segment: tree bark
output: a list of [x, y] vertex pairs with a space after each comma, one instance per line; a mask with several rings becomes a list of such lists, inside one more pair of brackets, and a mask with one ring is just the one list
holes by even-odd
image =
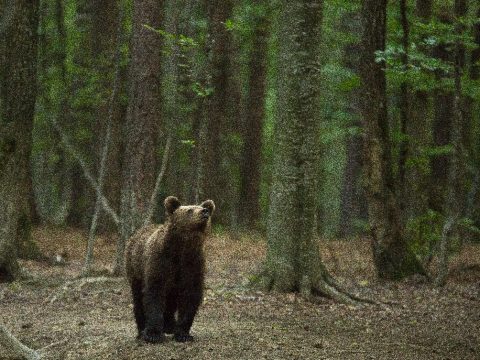
[[412, 253], [408, 249], [400, 214], [393, 176], [387, 105], [385, 67], [385, 62], [376, 62], [376, 52], [385, 50], [387, 0], [364, 0], [362, 8], [363, 19], [362, 58], [361, 78], [363, 87], [362, 108], [362, 113], [365, 141], [364, 153], [365, 169], [365, 189], [367, 198], [370, 228], [374, 261], [378, 276], [385, 279], [397, 279], [420, 271], [420, 266]]
[[[431, 93], [424, 90], [415, 90], [413, 94], [409, 96], [409, 116], [410, 120], [405, 128], [409, 146], [408, 150], [409, 158], [414, 159], [419, 159], [425, 156], [423, 152], [427, 147], [431, 146], [431, 133], [430, 129], [431, 125]], [[425, 214], [428, 208], [428, 195], [424, 189], [428, 189], [430, 181], [428, 168], [422, 163], [418, 165], [405, 168], [405, 176], [402, 196], [405, 204], [404, 209], [404, 220], [408, 220]], [[415, 14], [421, 22], [425, 24], [429, 22], [432, 14], [432, 0], [416, 0]], [[426, 53], [427, 49], [420, 47], [420, 51]]]
[[[94, 70], [100, 73], [99, 82], [100, 101], [95, 113], [97, 119], [95, 128], [97, 134], [102, 134], [103, 138], [106, 138], [107, 129], [110, 128], [110, 143], [108, 147], [108, 161], [106, 162], [104, 192], [115, 210], [119, 210], [121, 187], [122, 126], [124, 121], [124, 110], [122, 106], [121, 99], [125, 79], [122, 75], [122, 56], [121, 49], [127, 38], [118, 32], [123, 32], [124, 18], [120, 15], [122, 4], [115, 0], [104, 0], [102, 1], [93, 1], [92, 30], [91, 35]], [[114, 230], [116, 225], [106, 216], [99, 215], [99, 231]], [[97, 141], [95, 146], [97, 163], [100, 164], [103, 156], [103, 141]], [[100, 167], [96, 171], [100, 175]], [[112, 87], [112, 83], [117, 85]]]
[[[32, 142], [32, 133], [36, 94], [37, 33], [39, 2], [22, 0], [15, 2], [10, 22], [2, 31], [0, 35], [0, 187], [0, 280], [12, 280], [18, 275], [17, 252], [20, 240], [30, 242], [30, 225], [29, 202], [28, 198], [31, 194], [28, 180]], [[1, 12], [5, 9], [4, 0], [0, 5]], [[17, 237], [22, 234], [22, 240]]]
[[[66, 92], [60, 115], [60, 124], [67, 134], [72, 134], [71, 138], [76, 145], [76, 149], [82, 154], [84, 159], [93, 172], [97, 173], [96, 142], [93, 135], [99, 132], [95, 126], [98, 122], [96, 118], [99, 102], [96, 98], [89, 101], [75, 101], [75, 94], [85, 97], [92, 97], [93, 93], [92, 89], [96, 87], [95, 96], [101, 98], [103, 94], [96, 89], [102, 89], [99, 85], [100, 71], [96, 66], [94, 47], [94, 17], [97, 10], [93, 0], [77, 0], [75, 5], [74, 28], [77, 33], [76, 41], [73, 48], [68, 49], [68, 37], [65, 32], [65, 55], [69, 55], [73, 64], [73, 69], [69, 71], [66, 63]], [[87, 228], [94, 209], [95, 199], [95, 194], [82, 176], [77, 176], [83, 172], [75, 162], [72, 168], [65, 169], [70, 176], [72, 185], [71, 194], [71, 206], [66, 220], [68, 225], [83, 228]], [[89, 135], [78, 139], [75, 135], [79, 131]], [[65, 12], [65, 2], [62, 6]], [[63, 109], [68, 109], [64, 114]]]
[[157, 161], [156, 155], [159, 132], [161, 128], [160, 81], [161, 62], [160, 58], [161, 44], [161, 39], [159, 35], [151, 30], [147, 29], [144, 24], [157, 29], [161, 28], [161, 15], [163, 8], [163, 1], [157, 0], [135, 0], [133, 4], [133, 31], [131, 49], [130, 82], [129, 102], [125, 127], [126, 144], [123, 163], [123, 180], [121, 200], [121, 207], [122, 229], [117, 248], [117, 254], [114, 273], [118, 274], [123, 272], [124, 264], [123, 259], [124, 255], [125, 241], [143, 224], [150, 205], [150, 197], [155, 185], [155, 173]]
[[266, 59], [268, 42], [269, 24], [267, 14], [263, 14], [257, 19], [253, 36], [253, 41], [248, 68], [250, 72], [248, 82], [248, 93], [246, 102], [245, 117], [243, 125], [243, 138], [244, 144], [241, 158], [240, 179], [239, 204], [239, 223], [246, 229], [255, 229], [258, 225], [260, 213], [259, 201], [261, 173], [263, 127], [266, 83]]
[[[410, 154], [410, 140], [407, 135], [407, 130], [410, 124], [410, 97], [409, 95], [411, 90], [407, 81], [402, 81], [400, 88], [400, 135], [401, 139], [400, 144], [398, 164], [398, 183], [399, 207], [402, 212], [402, 216], [405, 217], [407, 204], [406, 201], [407, 186], [406, 173], [407, 172], [406, 165], [407, 160]], [[400, 21], [402, 28], [402, 48], [403, 52], [401, 58], [404, 73], [408, 71], [409, 63], [410, 29], [407, 13], [407, 0], [400, 0]], [[403, 218], [404, 222], [407, 219]]]
[[209, 93], [204, 102], [204, 113], [200, 130], [199, 143], [200, 153], [197, 184], [198, 188], [198, 202], [202, 199], [214, 199], [219, 210], [216, 214], [216, 221], [224, 224], [228, 222], [228, 199], [225, 195], [225, 190], [228, 186], [226, 182], [225, 170], [222, 166], [224, 151], [224, 141], [226, 134], [226, 119], [228, 99], [228, 80], [230, 35], [225, 25], [226, 21], [231, 15], [233, 5], [231, 0], [207, 0], [204, 4], [206, 10], [208, 23], [207, 36], [207, 68], [208, 78], [206, 88]]
[[[471, 199], [471, 214], [476, 226], [480, 228], [480, 191], [474, 187], [478, 187], [480, 176], [480, 156], [478, 149], [480, 149], [480, 139], [477, 137], [476, 139], [472, 139], [472, 148], [471, 155], [475, 170], [474, 181], [472, 187], [472, 195], [476, 195]], [[480, 80], [480, 23], [474, 24], [474, 38], [476, 47], [472, 52], [470, 58], [470, 73], [469, 75], [472, 80]], [[473, 109], [474, 105], [472, 99], [467, 106], [467, 113], [471, 121], [475, 120], [479, 121], [478, 112], [475, 117]], [[477, 18], [480, 18], [480, 6], [477, 10]]]
[[[464, 180], [466, 175], [465, 168], [465, 150], [463, 146], [463, 130], [465, 126], [464, 110], [462, 104], [463, 97], [462, 90], [462, 79], [465, 62], [465, 49], [460, 39], [455, 42], [454, 59], [454, 82], [455, 86], [453, 102], [451, 130], [450, 138], [453, 149], [449, 164], [445, 204], [445, 214], [446, 218], [440, 242], [439, 257], [439, 269], [434, 282], [436, 286], [441, 286], [445, 284], [448, 271], [448, 264], [449, 246], [454, 235], [459, 233], [454, 229], [458, 221], [463, 215], [466, 200], [463, 196], [465, 185]], [[467, 5], [466, 0], [455, 0], [454, 6], [455, 22], [455, 33], [459, 36], [463, 33], [464, 28], [459, 19], [467, 14]]]
[[[346, 136], [346, 163], [343, 178], [341, 197], [341, 211], [338, 236], [345, 237], [355, 234], [356, 230], [355, 223], [362, 220], [367, 220], [367, 209], [365, 203], [365, 197], [361, 185], [361, 179], [363, 167], [363, 139], [362, 135], [356, 132]], [[347, 45], [344, 50], [342, 62], [345, 67], [351, 71], [354, 76], [359, 76], [360, 68], [360, 60], [361, 48], [357, 40]], [[361, 88], [353, 88], [348, 95], [348, 113], [352, 116], [353, 120], [350, 126], [362, 130], [360, 107]], [[342, 22], [342, 29], [350, 35], [354, 36], [361, 31], [361, 16], [357, 10], [346, 15]]]
[[[452, 122], [454, 105], [454, 93], [448, 89], [439, 88], [434, 91], [434, 108], [433, 131], [433, 147], [447, 147], [451, 142]], [[450, 162], [450, 154], [437, 154], [431, 158], [430, 164], [431, 168], [429, 203], [429, 207], [439, 213], [445, 213], [448, 188], [448, 181]], [[448, 43], [441, 43], [433, 49], [433, 56], [441, 61], [450, 63], [454, 63], [454, 54], [448, 48]], [[444, 8], [438, 16], [440, 22], [450, 25], [452, 21], [451, 8]], [[441, 70], [436, 70], [436, 77], [439, 82], [449, 77], [452, 78], [452, 74], [449, 74]]]
[[279, 44], [278, 73], [278, 102], [276, 106], [275, 142], [276, 146], [267, 231], [267, 255], [264, 271], [259, 281], [268, 289], [283, 292], [297, 291], [308, 297], [315, 295], [325, 295], [344, 302], [354, 303], [353, 298], [340, 290], [323, 265], [315, 238], [315, 219], [317, 207], [319, 144], [319, 130], [318, 125], [320, 85], [320, 65], [319, 48], [321, 37], [321, 25], [323, 9], [323, 0], [297, 0], [295, 1], [282, 1], [278, 29], [279, 37], [283, 41]]

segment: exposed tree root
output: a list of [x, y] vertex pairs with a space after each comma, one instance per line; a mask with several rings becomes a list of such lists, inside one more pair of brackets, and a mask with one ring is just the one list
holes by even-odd
[[338, 302], [350, 305], [373, 304], [379, 304], [375, 301], [370, 299], [363, 298], [346, 290], [333, 278], [326, 271], [321, 274], [320, 279], [313, 282], [310, 277], [305, 275], [302, 279], [301, 283], [295, 287], [289, 288], [285, 288], [277, 284], [274, 277], [265, 270], [253, 281], [256, 285], [268, 291], [275, 290], [282, 292], [299, 292], [306, 299], [312, 302], [316, 302], [319, 297], [326, 297]]
[[7, 349], [13, 352], [17, 356], [21, 357], [23, 359], [32, 360], [36, 360], [41, 358], [39, 353], [34, 350], [29, 348], [23, 344], [7, 330], [4, 326], [0, 324], [0, 344]]
[[379, 303], [371, 299], [367, 299], [351, 293], [344, 289], [344, 287], [334, 278], [327, 272], [324, 275], [326, 282], [338, 290], [344, 293], [346, 293], [354, 300], [361, 303], [377, 304]]

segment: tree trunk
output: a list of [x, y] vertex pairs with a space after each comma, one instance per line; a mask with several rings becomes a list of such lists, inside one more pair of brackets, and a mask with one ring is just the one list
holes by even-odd
[[[0, 280], [12, 280], [18, 275], [17, 250], [20, 241], [26, 240], [30, 243], [30, 220], [28, 196], [31, 195], [28, 181], [32, 140], [32, 133], [36, 94], [37, 31], [39, 2], [22, 0], [15, 3], [10, 23], [2, 29], [0, 36], [0, 188]], [[4, 0], [0, 8], [2, 12], [5, 7]], [[17, 238], [20, 233], [22, 239]]]
[[[452, 121], [454, 105], [454, 95], [452, 90], [440, 88], [435, 90], [434, 95], [433, 143], [433, 147], [446, 147], [451, 143]], [[430, 208], [440, 213], [445, 213], [446, 198], [447, 194], [450, 159], [450, 154], [441, 153], [432, 157], [430, 162], [431, 168], [429, 203]], [[433, 49], [433, 56], [444, 62], [454, 62], [452, 53], [448, 48], [448, 44], [441, 43]], [[444, 8], [439, 15], [439, 21], [448, 24], [452, 23], [452, 17], [450, 13], [450, 9]], [[440, 70], [436, 70], [436, 77], [439, 82], [452, 75]]]
[[[346, 163], [343, 178], [341, 197], [341, 211], [339, 229], [339, 236], [344, 237], [353, 235], [356, 231], [356, 222], [367, 219], [367, 210], [365, 204], [365, 200], [361, 185], [361, 179], [363, 167], [363, 137], [356, 132], [346, 136]], [[343, 65], [352, 72], [355, 76], [359, 76], [360, 66], [360, 56], [361, 48], [357, 41], [347, 44], [343, 52]], [[353, 88], [348, 95], [348, 113], [352, 116], [353, 120], [350, 126], [359, 129], [363, 128], [360, 119], [360, 99], [361, 93], [360, 88]], [[361, 31], [361, 19], [359, 11], [347, 13], [342, 22], [342, 26], [345, 32], [354, 36]]]
[[327, 295], [346, 302], [353, 302], [352, 298], [340, 291], [335, 285], [323, 265], [315, 238], [315, 216], [317, 208], [319, 146], [319, 130], [318, 125], [320, 85], [320, 68], [319, 47], [321, 39], [321, 28], [323, 0], [297, 0], [295, 1], [282, 1], [279, 22], [279, 37], [283, 41], [279, 44], [278, 73], [278, 100], [276, 111], [275, 137], [276, 151], [274, 161], [273, 179], [271, 191], [267, 233], [267, 256], [264, 271], [260, 279], [265, 288], [283, 292], [298, 291], [308, 297], [312, 295]]
[[[95, 69], [101, 74], [99, 81], [99, 87], [101, 98], [96, 114], [96, 132], [105, 140], [108, 127], [110, 127], [110, 143], [108, 147], [108, 161], [106, 162], [104, 192], [114, 209], [118, 210], [120, 202], [121, 184], [121, 161], [122, 137], [121, 128], [123, 121], [123, 109], [120, 101], [123, 81], [121, 65], [117, 63], [122, 61], [121, 50], [115, 50], [124, 44], [124, 36], [118, 33], [123, 31], [123, 17], [119, 15], [121, 4], [115, 0], [94, 1], [92, 19], [93, 24], [91, 35]], [[99, 231], [114, 230], [116, 225], [105, 215], [99, 215]], [[101, 164], [104, 149], [102, 141], [96, 141], [97, 164]], [[100, 174], [100, 167], [96, 173]]]
[[[68, 45], [69, 37], [65, 37], [66, 44], [65, 53], [71, 56], [72, 70], [68, 70], [68, 64], [66, 64], [67, 85], [63, 108], [68, 110], [65, 116], [62, 112], [59, 116], [65, 118], [60, 122], [63, 128], [71, 137], [76, 145], [77, 150], [81, 153], [91, 169], [97, 172], [96, 145], [94, 134], [98, 133], [97, 125], [97, 108], [101, 105], [97, 98], [103, 98], [99, 81], [102, 75], [100, 69], [96, 69], [94, 35], [94, 18], [97, 10], [93, 0], [76, 0], [74, 23], [74, 30], [77, 34], [74, 46], [69, 50]], [[95, 194], [82, 176], [75, 175], [83, 173], [78, 164], [73, 164], [73, 169], [67, 168], [67, 173], [72, 176], [71, 207], [67, 219], [67, 223], [72, 226], [87, 228], [94, 210]], [[76, 101], [77, 97], [91, 98], [90, 102], [84, 100]], [[74, 136], [79, 132], [89, 135], [81, 137]], [[93, 88], [95, 88], [95, 97], [93, 97]], [[63, 6], [65, 12], [65, 2]]]
[[161, 125], [160, 88], [160, 78], [161, 62], [160, 58], [161, 44], [161, 37], [151, 30], [147, 29], [144, 24], [157, 29], [161, 28], [161, 21], [160, 16], [163, 9], [163, 2], [159, 0], [135, 0], [133, 6], [133, 31], [131, 48], [130, 85], [129, 102], [125, 127], [126, 144], [123, 163], [123, 180], [121, 200], [121, 207], [122, 229], [117, 248], [117, 254], [114, 273], [118, 274], [123, 272], [124, 264], [123, 257], [126, 240], [143, 224], [149, 208], [151, 195], [155, 185], [155, 173], [157, 161], [157, 142]]
[[268, 41], [268, 32], [269, 24], [267, 14], [262, 14], [255, 25], [252, 48], [248, 68], [250, 72], [248, 82], [248, 93], [246, 102], [245, 117], [243, 128], [243, 139], [244, 143], [241, 160], [240, 177], [239, 208], [239, 222], [241, 226], [247, 229], [253, 229], [257, 227], [260, 214], [259, 200], [260, 190], [261, 171], [263, 126], [266, 84], [266, 57]]
[[[465, 162], [463, 142], [463, 129], [465, 126], [464, 112], [462, 106], [462, 79], [465, 60], [465, 49], [460, 39], [455, 42], [454, 59], [454, 82], [455, 86], [454, 99], [454, 104], [451, 128], [451, 144], [453, 148], [453, 152], [450, 158], [450, 167], [448, 170], [448, 185], [446, 197], [445, 212], [446, 219], [440, 242], [439, 259], [439, 268], [437, 276], [435, 279], [435, 286], [444, 286], [448, 272], [448, 263], [449, 247], [450, 241], [454, 234], [458, 234], [458, 231], [454, 231], [458, 221], [463, 215], [464, 204], [465, 200], [463, 196], [465, 186], [464, 182], [465, 176]], [[464, 26], [461, 23], [458, 18], [465, 16], [467, 12], [467, 5], [466, 0], [455, 0], [454, 6], [455, 22], [455, 33], [460, 37], [464, 30]]]
[[[409, 120], [405, 127], [405, 134], [408, 140], [408, 154], [410, 159], [419, 159], [425, 156], [424, 151], [427, 147], [431, 146], [431, 94], [424, 90], [415, 90], [413, 94], [408, 97], [409, 104], [408, 109]], [[418, 165], [409, 167], [405, 166], [405, 175], [401, 195], [404, 199], [403, 216], [406, 221], [426, 213], [428, 206], [428, 195], [424, 189], [428, 189], [430, 181], [428, 170], [421, 161]], [[432, 0], [416, 0], [415, 14], [422, 23], [429, 23], [432, 12]], [[419, 50], [425, 53], [428, 51], [420, 45]]]
[[[398, 164], [398, 181], [399, 207], [402, 212], [402, 216], [405, 217], [407, 204], [406, 201], [407, 186], [406, 173], [406, 163], [409, 156], [410, 149], [410, 141], [407, 135], [407, 130], [410, 124], [410, 95], [411, 90], [407, 81], [402, 81], [400, 88], [400, 144]], [[400, 0], [400, 20], [402, 28], [402, 48], [403, 52], [401, 57], [401, 61], [403, 66], [403, 71], [407, 72], [409, 63], [410, 29], [407, 13], [407, 0]], [[404, 222], [407, 219], [403, 218]]]
[[387, 0], [364, 0], [362, 10], [364, 26], [362, 43], [363, 47], [361, 77], [363, 89], [362, 108], [362, 118], [364, 123], [365, 139], [364, 155], [366, 178], [365, 183], [374, 261], [379, 277], [386, 279], [397, 279], [418, 272], [420, 267], [414, 256], [408, 249], [404, 233], [394, 185], [387, 107], [385, 63], [375, 61], [376, 51], [385, 51]]
[[35, 350], [31, 349], [24, 345], [16, 338], [0, 323], [0, 344], [9, 351], [13, 352], [16, 356], [20, 356], [22, 359], [31, 360], [38, 360], [42, 358]]
[[208, 62], [207, 66], [208, 78], [206, 88], [210, 94], [205, 98], [203, 122], [201, 126], [199, 139], [200, 153], [198, 175], [198, 200], [207, 198], [214, 199], [219, 210], [216, 214], [216, 221], [224, 224], [228, 222], [228, 199], [225, 195], [225, 191], [228, 185], [223, 164], [223, 154], [226, 124], [226, 119], [228, 99], [228, 86], [229, 48], [230, 44], [229, 33], [225, 25], [226, 20], [232, 15], [232, 0], [210, 0], [205, 2], [208, 23], [207, 36], [207, 49]]

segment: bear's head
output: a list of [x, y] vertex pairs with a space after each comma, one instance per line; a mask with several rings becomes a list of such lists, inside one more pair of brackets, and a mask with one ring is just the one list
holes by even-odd
[[181, 205], [180, 201], [175, 196], [170, 196], [166, 198], [164, 203], [167, 215], [171, 225], [178, 231], [182, 232], [199, 231], [205, 231], [210, 224], [212, 216], [215, 210], [215, 203], [211, 200], [207, 200], [198, 205]]

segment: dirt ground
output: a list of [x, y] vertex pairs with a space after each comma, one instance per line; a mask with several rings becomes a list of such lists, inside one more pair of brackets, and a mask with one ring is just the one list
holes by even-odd
[[[29, 278], [10, 284], [0, 284], [0, 321], [26, 345], [39, 350], [45, 359], [343, 359], [480, 359], [480, 246], [467, 245], [452, 261], [448, 284], [439, 291], [420, 278], [411, 278], [399, 283], [382, 283], [375, 278], [369, 252], [369, 244], [365, 240], [321, 242], [322, 253], [329, 269], [347, 288], [385, 304], [355, 307], [338, 304], [326, 298], [312, 304], [293, 294], [268, 294], [246, 287], [251, 276], [260, 266], [265, 253], [265, 245], [261, 239], [250, 237], [235, 239], [225, 236], [215, 236], [207, 246], [208, 270], [204, 303], [193, 325], [194, 342], [186, 344], [175, 343], [170, 336], [165, 344], [149, 345], [135, 340], [136, 333], [129, 290], [125, 279], [106, 277], [114, 256], [114, 239], [100, 237], [97, 242], [96, 262], [97, 280], [90, 282], [77, 278], [80, 272], [86, 239], [84, 234], [74, 229], [36, 228], [34, 234], [46, 255], [64, 253], [68, 261], [64, 267], [29, 261], [21, 262]], [[1, 348], [0, 359], [15, 359]]]

